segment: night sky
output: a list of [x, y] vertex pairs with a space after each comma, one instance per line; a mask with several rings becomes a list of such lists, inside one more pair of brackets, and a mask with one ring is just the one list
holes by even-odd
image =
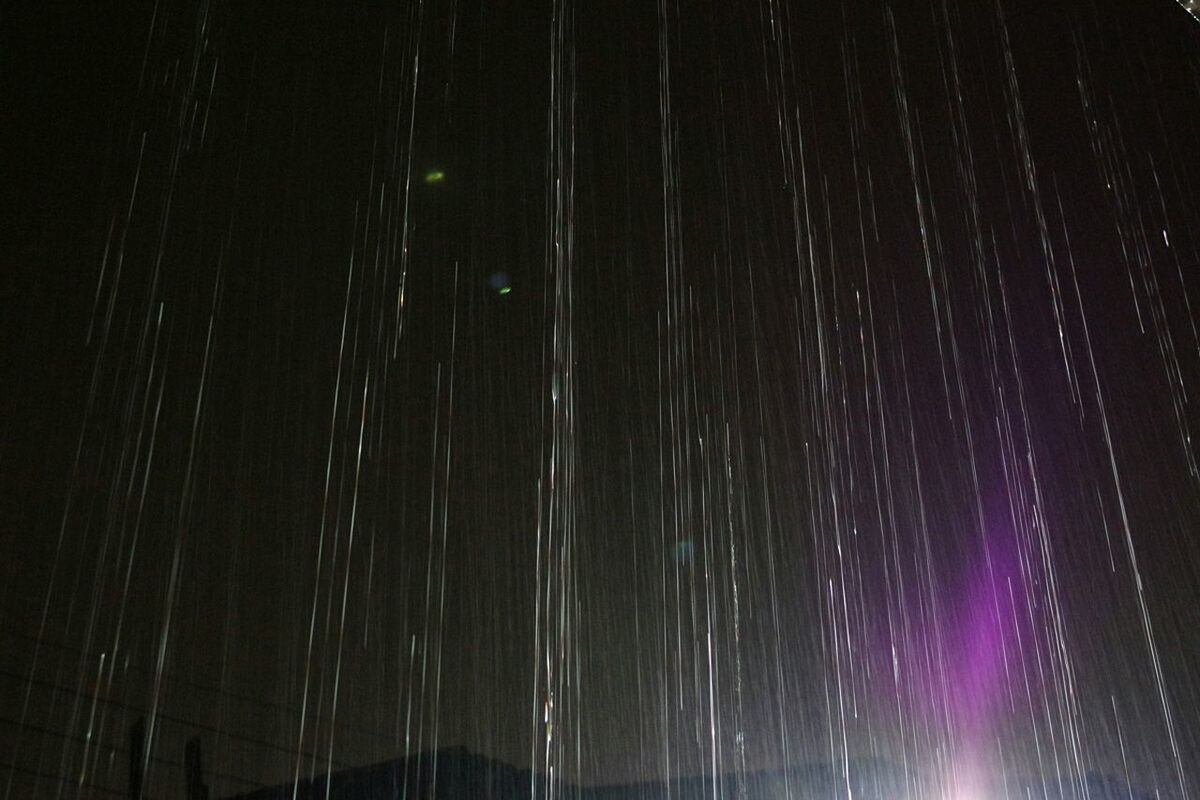
[[213, 797], [454, 745], [537, 772], [544, 789], [801, 765], [902, 764], [912, 797], [979, 800], [1036, 775], [1042, 798], [1082, 798], [1091, 773], [1162, 798], [1200, 797], [1200, 148], [1200, 23], [1174, 2], [642, 0], [263, 2], [163, 0], [0, 12], [0, 196], [0, 787], [4, 798], [125, 796], [132, 725], [146, 719], [148, 795], [178, 797], [185, 739], [199, 735]]

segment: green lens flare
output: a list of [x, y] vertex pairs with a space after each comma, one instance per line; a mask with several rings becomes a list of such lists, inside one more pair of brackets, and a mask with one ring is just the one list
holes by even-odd
[[426, 184], [435, 184], [443, 182], [445, 178], [445, 174], [444, 171], [438, 170], [432, 170], [426, 173], [425, 180]]
[[504, 286], [498, 290], [500, 295], [505, 295], [509, 294], [512, 290], [510, 286]]

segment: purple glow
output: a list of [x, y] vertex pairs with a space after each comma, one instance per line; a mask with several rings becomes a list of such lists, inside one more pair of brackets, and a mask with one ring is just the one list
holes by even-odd
[[[921, 622], [909, 635], [907, 647], [897, 646], [898, 664], [901, 690], [914, 717], [934, 724], [952, 734], [951, 751], [940, 758], [942, 774], [939, 781], [950, 797], [965, 799], [984, 795], [996, 778], [996, 744], [1010, 715], [1013, 688], [1028, 680], [1023, 650], [1032, 637], [1031, 613], [1034, 605], [1030, 592], [1031, 578], [1021, 536], [1008, 510], [1007, 494], [1001, 503], [989, 504], [982, 535], [972, 534], [972, 555], [954, 562], [962, 566], [938, 591], [934, 599], [924, 598], [919, 611], [910, 607], [910, 618]], [[939, 643], [933, 650], [913, 647], [918, 642]]]

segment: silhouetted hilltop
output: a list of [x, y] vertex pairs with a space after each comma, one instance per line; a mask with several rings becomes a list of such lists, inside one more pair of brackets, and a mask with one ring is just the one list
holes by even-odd
[[[531, 791], [533, 773], [470, 752], [460, 746], [333, 773], [328, 778], [324, 776], [302, 781], [294, 795], [297, 800], [392, 800], [398, 798], [429, 800], [436, 798], [476, 798], [480, 800], [506, 800], [510, 798], [529, 798]], [[229, 800], [280, 800], [293, 798], [293, 785], [289, 783], [236, 796]]]
[[[294, 792], [291, 783], [239, 795], [228, 800], [293, 800], [376, 800], [514, 800], [532, 797], [534, 782], [540, 775], [456, 747], [334, 773], [314, 779], [302, 781]], [[851, 762], [848, 767], [825, 764], [811, 764], [785, 769], [678, 778], [672, 780], [586, 787], [563, 785], [558, 790], [561, 800], [830, 800], [919, 800], [909, 788], [918, 782], [898, 765], [876, 759]], [[1095, 774], [1086, 778], [1081, 786], [1059, 785], [1058, 781], [1029, 778], [1010, 782], [1007, 794], [1029, 800], [1073, 800], [1081, 796], [1093, 800], [1152, 800], [1152, 795], [1131, 791], [1124, 781]]]
[[1083, 779], [1082, 786], [1072, 787], [1066, 784], [1060, 785], [1052, 779], [1026, 778], [1022, 780], [1010, 782], [1008, 789], [1010, 796], [1014, 796], [1036, 800], [1070, 800], [1075, 797], [1086, 798], [1090, 800], [1155, 800], [1155, 794], [1138, 790], [1130, 787], [1125, 780], [1104, 775], [1090, 774]]
[[848, 770], [823, 764], [804, 765], [783, 770], [772, 770], [681, 778], [665, 781], [593, 787], [578, 789], [577, 800], [704, 800], [714, 798], [745, 798], [749, 800], [772, 800], [789, 797], [793, 800], [809, 800], [853, 797], [857, 800], [905, 800], [904, 777], [901, 769], [885, 762], [851, 762]]

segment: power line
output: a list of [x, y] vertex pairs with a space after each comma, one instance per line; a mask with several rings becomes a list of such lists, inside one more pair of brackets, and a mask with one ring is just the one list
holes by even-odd
[[[248, 695], [239, 694], [223, 688], [201, 684], [189, 679], [179, 679], [164, 669], [164, 679], [169, 684], [181, 684], [193, 689], [252, 704], [278, 712], [284, 712], [298, 716], [299, 710], [293, 706]], [[380, 742], [394, 743], [394, 736], [354, 723], [354, 717], [344, 717], [337, 723], [345, 730], [365, 735]], [[93, 651], [87, 651], [73, 645], [41, 639], [39, 645], [67, 651], [90, 661], [97, 661], [105, 654]], [[8, 636], [32, 643], [39, 643], [39, 638], [10, 629], [0, 628], [0, 635]], [[152, 670], [134, 663], [129, 663], [122, 669], [147, 675], [153, 674]], [[317, 716], [317, 722], [327, 722], [330, 720]]]
[[[28, 731], [69, 741], [76, 744], [88, 744], [87, 738], [76, 734], [54, 730], [26, 722], [23, 727]], [[263, 788], [267, 784], [212, 770], [205, 770], [206, 775], [254, 789]], [[182, 771], [186, 768], [183, 762], [159, 756], [151, 755], [150, 762]], [[128, 755], [128, 749], [119, 745], [110, 745], [103, 748], [113, 755]], [[14, 728], [20, 728], [20, 721], [5, 717], [0, 717], [0, 725], [9, 725]], [[63, 782], [74, 779], [62, 778]]]
[[[20, 675], [7, 670], [0, 669], [0, 677], [14, 680], [26, 685], [31, 685], [94, 702], [105, 704], [143, 715], [149, 714], [148, 709], [118, 700], [84, 694], [75, 689], [64, 687], [43, 679]], [[157, 717], [162, 720], [174, 723], [190, 729], [209, 732], [227, 737], [232, 740], [254, 744], [294, 758], [297, 754], [297, 750], [253, 737], [247, 736], [208, 724], [189, 720], [159, 711]], [[323, 762], [339, 769], [346, 769], [350, 765], [322, 756]], [[305, 758], [316, 758], [316, 754], [300, 750], [299, 755]]]

